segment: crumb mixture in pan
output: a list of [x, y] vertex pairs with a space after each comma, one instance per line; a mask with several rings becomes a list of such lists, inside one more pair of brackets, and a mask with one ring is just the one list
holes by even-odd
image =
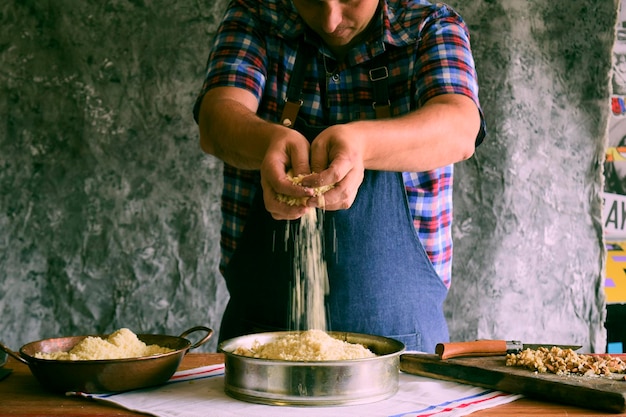
[[333, 338], [325, 332], [320, 330], [308, 330], [303, 332], [287, 334], [265, 344], [255, 341], [251, 347], [239, 347], [231, 353], [248, 357], [294, 361], [322, 361], [339, 360], [359, 359], [377, 356], [367, 348], [359, 344], [351, 343]]
[[39, 359], [62, 360], [101, 360], [116, 359], [135, 358], [155, 355], [174, 351], [174, 349], [167, 348], [156, 345], [147, 345], [143, 342], [129, 329], [123, 328], [109, 335], [107, 339], [91, 336], [85, 338], [68, 352], [56, 352], [48, 353], [38, 352], [34, 356]]

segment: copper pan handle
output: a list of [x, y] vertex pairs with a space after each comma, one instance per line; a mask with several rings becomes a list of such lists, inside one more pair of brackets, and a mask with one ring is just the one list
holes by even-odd
[[178, 337], [185, 338], [190, 334], [194, 332], [201, 331], [205, 331], [207, 334], [201, 339], [195, 343], [190, 346], [189, 349], [194, 349], [199, 347], [204, 344], [210, 339], [213, 334], [213, 329], [203, 326], [197, 326], [186, 330]]
[[12, 350], [2, 343], [0, 341], [0, 349], [2, 350], [15, 359], [29, 366], [29, 362], [27, 361], [23, 358], [17, 353]]

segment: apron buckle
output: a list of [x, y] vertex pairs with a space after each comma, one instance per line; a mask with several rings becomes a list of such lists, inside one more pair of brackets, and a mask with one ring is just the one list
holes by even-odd
[[375, 68], [370, 70], [369, 73], [370, 80], [373, 82], [383, 80], [389, 77], [389, 75], [388, 70], [386, 66], [382, 66], [382, 67]]
[[293, 127], [294, 124], [299, 112], [300, 108], [303, 104], [303, 100], [301, 99], [296, 102], [286, 99], [285, 104], [281, 117], [281, 124], [286, 127]]

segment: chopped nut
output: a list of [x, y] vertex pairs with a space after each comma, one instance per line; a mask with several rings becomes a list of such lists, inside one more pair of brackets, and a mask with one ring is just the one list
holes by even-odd
[[563, 349], [555, 346], [549, 349], [541, 347], [536, 350], [528, 349], [516, 354], [508, 354], [506, 357], [506, 366], [512, 366], [523, 367], [540, 373], [549, 372], [561, 375], [568, 375], [572, 374], [590, 376], [609, 376], [613, 373], [621, 374], [626, 373], [626, 363], [619, 358], [613, 357], [609, 355], [594, 355], [578, 354], [570, 349]]

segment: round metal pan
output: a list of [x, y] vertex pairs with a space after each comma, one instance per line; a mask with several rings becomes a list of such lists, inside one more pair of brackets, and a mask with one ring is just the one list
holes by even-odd
[[[100, 393], [126, 391], [161, 384], [167, 381], [177, 369], [182, 359], [189, 349], [197, 348], [207, 342], [213, 334], [213, 330], [203, 326], [197, 326], [183, 332], [179, 337], [166, 335], [138, 334], [138, 339], [149, 345], [154, 344], [172, 349], [172, 352], [139, 358], [96, 360], [52, 360], [35, 358], [37, 352], [50, 353], [70, 350], [87, 336], [107, 337], [109, 335], [90, 335], [54, 338], [31, 342], [21, 347], [19, 354], [0, 343], [0, 348], [17, 360], [28, 365], [32, 373], [43, 387], [55, 392], [69, 392]], [[202, 339], [193, 344], [185, 337], [196, 331], [203, 331], [207, 333]]]
[[243, 336], [224, 341], [218, 346], [218, 350], [225, 354], [225, 393], [234, 398], [249, 402], [274, 405], [309, 406], [352, 405], [370, 403], [388, 398], [397, 392], [399, 376], [399, 356], [406, 349], [403, 343], [386, 337], [344, 332], [327, 332], [334, 338], [352, 343], [362, 344], [378, 356], [370, 358], [336, 361], [291, 361], [262, 359], [243, 356], [232, 353], [239, 346], [250, 348], [255, 341], [264, 344], [291, 332], [270, 332]]

